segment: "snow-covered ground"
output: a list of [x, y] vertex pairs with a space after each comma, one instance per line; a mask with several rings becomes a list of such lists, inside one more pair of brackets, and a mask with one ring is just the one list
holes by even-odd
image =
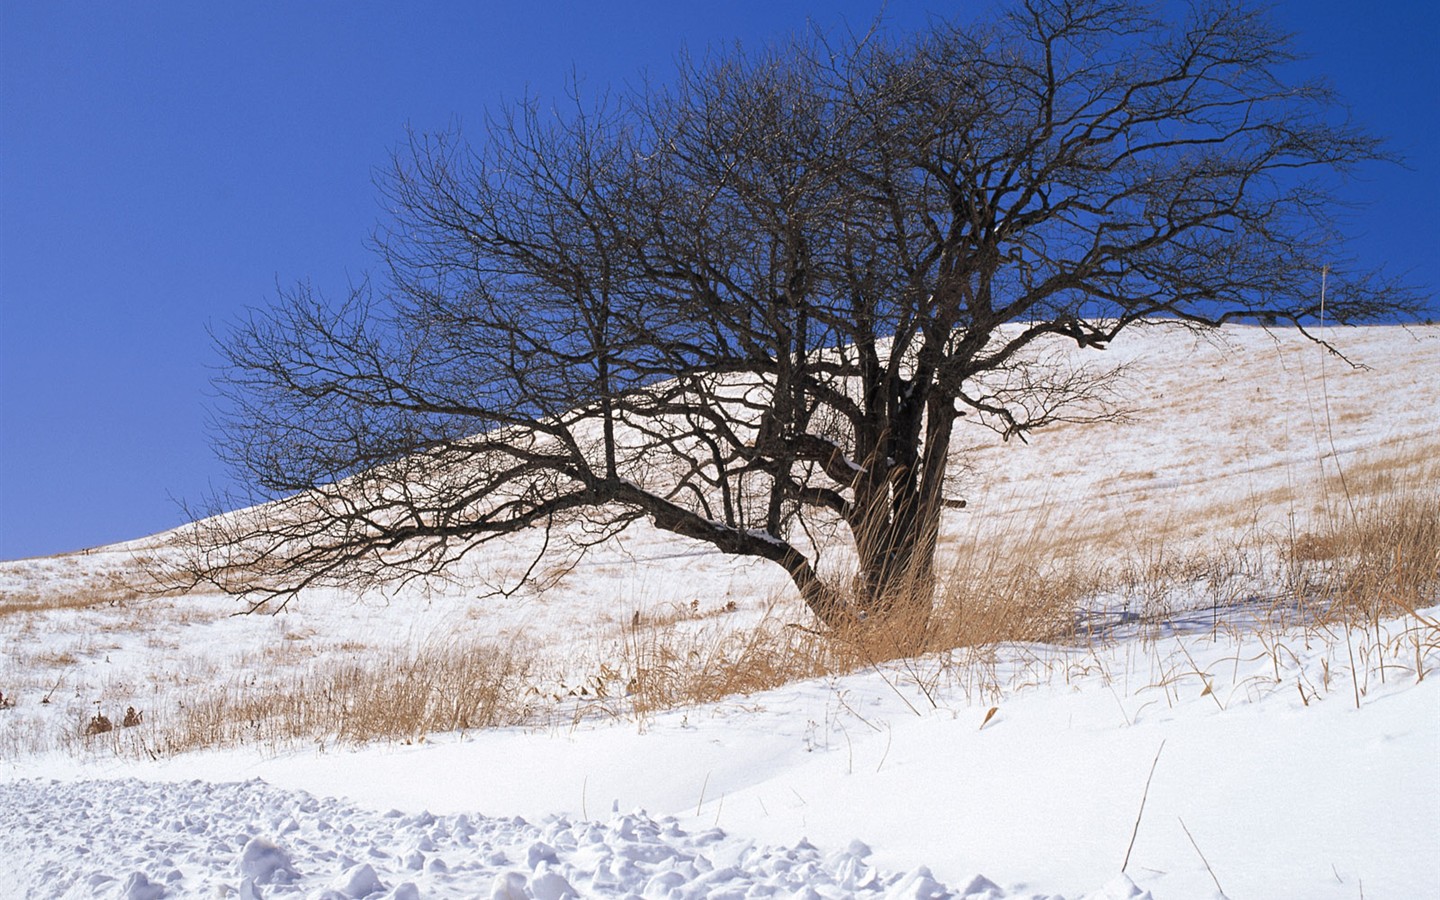
[[[291, 863], [285, 879], [259, 883], [262, 896], [307, 895], [359, 884], [427, 897], [476, 896], [513, 884], [538, 897], [559, 897], [567, 883], [580, 896], [986, 896], [1209, 897], [1295, 897], [1434, 897], [1440, 820], [1440, 678], [1406, 669], [1406, 619], [1386, 624], [1382, 644], [1363, 629], [1328, 642], [1302, 630], [1252, 635], [1207, 631], [1153, 640], [1129, 639], [1096, 648], [1006, 647], [984, 666], [992, 687], [945, 679], [932, 707], [913, 679], [926, 672], [899, 665], [658, 716], [638, 730], [632, 723], [435, 736], [423, 746], [206, 752], [155, 762], [44, 757], [10, 764], [0, 798], [0, 884], [17, 896], [159, 896], [126, 892], [138, 885], [161, 884], [175, 896], [210, 896], [220, 885], [242, 890], [255, 847], [276, 846]], [[1370, 659], [1357, 709], [1346, 643]]]
[[[15, 706], [0, 710], [0, 897], [135, 897], [807, 896], [982, 897], [1440, 897], [1440, 607], [1361, 628], [1280, 623], [1201, 598], [1170, 621], [1125, 625], [1097, 639], [955, 651], [657, 713], [626, 709], [624, 699], [572, 705], [524, 726], [425, 735], [409, 743], [261, 742], [170, 755], [115, 751], [123, 729], [85, 739], [84, 724], [99, 711], [116, 720], [132, 705], [155, 730], [186, 700], [304, 673], [319, 660], [383, 661], [440, 644], [485, 640], [533, 660], [532, 687], [558, 695], [616, 659], [626, 626], [639, 619], [698, 634], [740, 631], [760, 620], [805, 621], [778, 575], [640, 528], [591, 555], [548, 591], [481, 599], [473, 584], [517, 564], [503, 553], [477, 561], [477, 582], [357, 598], [316, 591], [279, 616], [231, 617], [236, 602], [215, 596], [130, 598], [124, 574], [157, 552], [148, 540], [80, 555], [0, 564], [0, 693]], [[1334, 341], [1367, 369], [1351, 369], [1304, 343], [1235, 327], [1220, 346], [1144, 333], [1114, 347], [1111, 360], [1130, 362], [1128, 422], [1059, 427], [1020, 447], [965, 433], [955, 475], [971, 506], [947, 523], [947, 547], [1012, 539], [1023, 524], [1043, 521], [1055, 547], [1111, 548], [1117, 564], [1158, 553], [1201, 554], [1264, 534], [1302, 531], [1339, 489], [1360, 497], [1432, 476], [1440, 410], [1440, 328], [1335, 331]]]

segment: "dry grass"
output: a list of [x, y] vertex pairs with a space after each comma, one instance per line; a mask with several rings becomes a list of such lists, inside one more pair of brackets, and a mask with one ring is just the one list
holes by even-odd
[[696, 631], [675, 631], [641, 626], [629, 628], [621, 643], [618, 673], [624, 680], [624, 694], [629, 712], [642, 719], [664, 710], [693, 706], [764, 691], [803, 679], [852, 670], [854, 666], [837, 643], [807, 629], [786, 622], [772, 611], [757, 626], [736, 630], [719, 628]]
[[104, 605], [118, 605], [137, 599], [141, 594], [132, 588], [124, 576], [114, 572], [98, 574], [79, 582], [69, 581], [62, 590], [47, 586], [41, 577], [32, 584], [0, 592], [0, 617], [45, 610], [66, 609], [81, 609]]
[[162, 591], [151, 573], [156, 563], [154, 557], [139, 553], [98, 551], [18, 561], [6, 566], [4, 584], [0, 584], [0, 618], [47, 610], [67, 610], [125, 606], [158, 596], [175, 596], [177, 591]]
[[884, 619], [858, 623], [853, 628], [822, 633], [784, 616], [789, 607], [775, 604], [757, 625], [742, 629], [669, 629], [635, 621], [627, 630], [613, 676], [624, 679], [627, 710], [638, 716], [760, 692], [801, 680], [841, 675], [868, 669], [878, 671], [897, 660], [922, 692], [937, 682], [937, 665], [942, 669], [962, 657], [944, 652], [963, 647], [990, 647], [1001, 643], [1061, 640], [1075, 633], [1077, 605], [1095, 590], [1095, 568], [1054, 552], [1053, 532], [1045, 521], [1024, 524], [1015, 519], [985, 542], [951, 543], [944, 551], [946, 567], [937, 592], [932, 583], [914, 581], [892, 599], [891, 611]]
[[[139, 726], [83, 735], [88, 722], [73, 724], [80, 743], [159, 756], [211, 747], [423, 741], [429, 734], [502, 726], [553, 727], [599, 716], [643, 725], [658, 713], [766, 691], [796, 681], [871, 669], [911, 685], [920, 708], [947, 682], [996, 701], [1004, 685], [1084, 676], [1086, 662], [1067, 659], [1063, 672], [1036, 660], [1023, 674], [997, 672], [997, 647], [1103, 645], [1127, 628], [1158, 637], [1187, 622], [1220, 631], [1249, 629], [1274, 658], [1278, 683], [1287, 650], [1268, 636], [1297, 623], [1354, 658], [1312, 679], [1302, 672], [1295, 682], [1302, 698], [1347, 689], [1360, 704], [1371, 681], [1402, 672], [1423, 679], [1440, 649], [1440, 624], [1423, 618], [1398, 632], [1380, 630], [1380, 620], [1427, 607], [1440, 598], [1440, 496], [1433, 490], [1399, 488], [1380, 479], [1381, 492], [1350, 503], [1312, 528], [1278, 538], [1258, 530], [1207, 552], [1158, 542], [1107, 555], [1094, 545], [1071, 544], [1043, 518], [1008, 523], [984, 540], [946, 546], [947, 566], [930, 615], [897, 615], [841, 633], [822, 634], [796, 621], [791, 605], [776, 603], [756, 624], [732, 625], [728, 607], [667, 606], [611, 623], [617, 635], [580, 659], [543, 658], [527, 648], [483, 642], [456, 643], [407, 652], [334, 645], [308, 665], [298, 665], [321, 637], [297, 631], [265, 654], [265, 665], [291, 674], [265, 681], [247, 673], [220, 687], [193, 690], [175, 708], [147, 710]], [[1178, 658], [1152, 662], [1149, 689], [1173, 703], [1193, 684], [1209, 691], [1215, 677]], [[1108, 621], [1086, 613], [1093, 608], [1127, 610]], [[897, 609], [923, 610], [924, 603], [898, 602]], [[106, 712], [117, 722], [123, 706]]]
[[[1259, 641], [1274, 661], [1278, 684], [1287, 650], [1275, 634], [1298, 623], [1342, 655], [1320, 673], [1301, 673], [1288, 688], [1305, 699], [1344, 690], [1359, 704], [1373, 679], [1427, 676], [1440, 649], [1440, 623], [1419, 616], [1397, 631], [1381, 621], [1440, 602], [1440, 491], [1436, 448], [1402, 444], [1350, 462], [1344, 474], [1251, 498], [1244, 516], [1253, 525], [1236, 530], [1231, 509], [1208, 545], [1192, 539], [1205, 522], [1132, 522], [1041, 503], [941, 541], [939, 585], [894, 604], [910, 611], [842, 633], [818, 634], [792, 601], [775, 601], [759, 620], [719, 601], [620, 607], [588, 649], [523, 647], [509, 640], [468, 638], [416, 648], [328, 642], [311, 629], [291, 629], [231, 670], [223, 661], [176, 673], [128, 673], [130, 684], [108, 683], [103, 693], [72, 687], [72, 674], [129, 635], [153, 649], [181, 645], [182, 634], [150, 635], [157, 613], [181, 623], [194, 614], [180, 601], [129, 603], [134, 591], [111, 567], [62, 591], [36, 589], [0, 597], [0, 613], [13, 653], [0, 685], [7, 700], [68, 699], [65, 737], [40, 732], [31, 719], [10, 729], [0, 718], [0, 747], [6, 754], [65, 746], [160, 756], [213, 747], [420, 741], [435, 733], [502, 726], [553, 727], [595, 716], [643, 724], [659, 712], [750, 695], [800, 680], [870, 669], [918, 688], [905, 696], [931, 699], [945, 682], [992, 701], [1010, 686], [1088, 675], [1096, 655], [1064, 656], [1065, 648], [1104, 646], [1121, 634], [1157, 637], [1202, 625], [1239, 642]], [[1198, 683], [1208, 689], [1215, 679], [1182, 659], [1152, 663], [1146, 686], [1169, 702]], [[46, 611], [87, 630], [83, 638], [21, 653], [29, 640], [53, 627]], [[999, 670], [1000, 646], [1027, 662], [1008, 674]], [[119, 725], [85, 736], [96, 715]], [[1061, 648], [1061, 669], [1046, 661], [1046, 647]], [[41, 586], [48, 570], [41, 567], [30, 581]], [[130, 705], [137, 711], [131, 727], [123, 725]]]
[[[881, 628], [858, 628], [848, 634], [823, 634], [792, 620], [790, 605], [776, 603], [758, 623], [734, 627], [727, 620], [730, 604], [707, 612], [691, 607], [667, 607], [623, 622], [619, 636], [599, 647], [587, 674], [573, 675], [575, 660], [548, 659], [528, 650], [482, 642], [433, 646], [410, 653], [314, 644], [320, 636], [290, 631], [256, 658], [256, 663], [221, 685], [194, 684], [174, 706], [147, 708], [137, 728], [93, 729], [95, 714], [118, 723], [127, 701], [118, 699], [71, 722], [70, 747], [159, 757], [208, 748], [241, 746], [356, 745], [375, 741], [420, 742], [430, 734], [500, 726], [551, 727], [596, 717], [645, 723], [658, 713], [762, 692], [799, 680], [845, 674], [941, 647], [1056, 636], [1070, 610], [1047, 585], [1061, 584], [1033, 572], [1020, 575], [1005, 570], [998, 557], [976, 552], [965, 581], [975, 602], [959, 602], [957, 591], [925, 628], [905, 629], [897, 617]], [[572, 675], [552, 678], [569, 663]]]
[[431, 734], [527, 723], [533, 718], [525, 689], [531, 678], [526, 655], [512, 648], [459, 643], [410, 653], [323, 656], [307, 668], [263, 681], [248, 673], [224, 685], [192, 691], [172, 708], [151, 711], [132, 729], [95, 732], [86, 727], [81, 736], [106, 741], [121, 753], [166, 756], [202, 749], [248, 745], [282, 747], [305, 743], [359, 745], [377, 741], [422, 742]]
[[930, 650], [1013, 642], [1054, 641], [1074, 633], [1076, 609], [1099, 588], [1099, 566], [1085, 554], [1068, 553], [1053, 544], [1053, 534], [1043, 520], [1024, 529], [1010, 528], [1004, 538], [963, 546], [952, 558], [927, 628], [926, 645]]
[[1317, 606], [1317, 615], [1341, 621], [1370, 621], [1414, 611], [1434, 603], [1440, 592], [1440, 491], [1431, 489], [1369, 498], [1352, 507], [1332, 514], [1320, 528], [1296, 534], [1290, 549], [1289, 590]]
[[[1275, 685], [1288, 678], [1303, 700], [1337, 692], [1359, 705], [1376, 679], [1426, 676], [1440, 650], [1440, 623], [1423, 618], [1402, 629], [1381, 628], [1380, 619], [1432, 605], [1440, 592], [1440, 502], [1433, 493], [1411, 492], [1372, 499], [1360, 514], [1339, 516], [1286, 542], [1251, 540], [1208, 555], [1151, 547], [1107, 566], [1082, 553], [1047, 557], [1043, 552], [1053, 534], [1043, 527], [1008, 534], [1006, 542], [955, 548], [933, 615], [918, 620], [899, 617], [841, 634], [821, 634], [787, 619], [787, 606], [776, 606], [756, 624], [731, 628], [724, 617], [683, 609], [623, 623], [620, 636], [599, 650], [586, 675], [552, 680], [545, 674], [565, 661], [543, 659], [523, 648], [471, 642], [404, 652], [335, 646], [306, 667], [294, 667], [306, 640], [282, 641], [266, 663], [290, 673], [267, 681], [248, 672], [219, 687], [197, 687], [172, 707], [138, 711], [132, 727], [94, 728], [94, 718], [74, 721], [71, 745], [156, 756], [227, 746], [357, 745], [375, 741], [421, 742], [430, 734], [504, 726], [549, 727], [599, 716], [643, 725], [660, 712], [750, 695], [801, 680], [871, 669], [917, 690], [904, 693], [920, 712], [946, 682], [993, 703], [1014, 685], [1083, 677], [1097, 656], [1067, 657], [1059, 670], [1034, 650], [1024, 671], [1000, 673], [996, 646], [1071, 646], [1088, 625], [1082, 611], [1099, 596], [1121, 599], [1137, 612], [1119, 623], [1155, 628], [1155, 634], [1205, 607], [1226, 613], [1213, 624], [1237, 642], [1258, 641], [1275, 662]], [[1210, 694], [1217, 677], [1177, 658], [1151, 661], [1149, 683], [1127, 686], [1128, 695], [1153, 691], [1172, 704], [1184, 694]], [[1320, 673], [1291, 672], [1293, 655], [1274, 634], [1298, 621], [1341, 654]], [[1105, 643], [1112, 632], [1091, 628], [1082, 639]], [[123, 706], [94, 713], [122, 723]], [[1237, 613], [1246, 618], [1249, 637], [1239, 636]], [[1241, 683], [1230, 692], [1257, 689]]]

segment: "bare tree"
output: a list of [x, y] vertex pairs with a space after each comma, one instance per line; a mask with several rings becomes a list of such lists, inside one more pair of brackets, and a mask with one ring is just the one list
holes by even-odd
[[[1331, 266], [1327, 320], [1355, 322], [1413, 310], [1414, 293], [1371, 272], [1344, 273], [1326, 180], [1384, 156], [1379, 142], [1343, 120], [1325, 86], [1284, 80], [1289, 45], [1258, 14], [1231, 3], [1197, 3], [1176, 23], [1129, 2], [1029, 0], [982, 26], [941, 24], [903, 41], [871, 35], [836, 46], [818, 38], [682, 66], [675, 83], [555, 111], [527, 102], [497, 116], [476, 148], [449, 134], [414, 137], [381, 185], [395, 218], [376, 238], [386, 275], [331, 304], [301, 285], [227, 337], [221, 452], [269, 504], [211, 519], [200, 529], [189, 575], [261, 598], [286, 596], [314, 582], [360, 582], [441, 572], [474, 547], [517, 530], [571, 523], [571, 540], [600, 540], [639, 519], [720, 550], [779, 563], [818, 618], [832, 627], [887, 612], [898, 602], [926, 604], [941, 513], [952, 429], [967, 414], [1009, 437], [1057, 421], [1103, 416], [1101, 374], [1038, 362], [1036, 352], [1058, 340], [1101, 351], [1125, 328], [1161, 321], [1205, 329], [1252, 316], [1304, 329], [1319, 313], [1318, 273]], [[828, 523], [851, 536], [858, 576], [846, 587], [820, 579], [811, 529]]]

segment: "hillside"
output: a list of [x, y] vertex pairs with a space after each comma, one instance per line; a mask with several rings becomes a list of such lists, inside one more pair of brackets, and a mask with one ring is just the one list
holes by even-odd
[[[144, 594], [145, 572], [168, 553], [165, 534], [73, 555], [0, 564], [0, 744], [0, 883], [22, 896], [190, 896], [249, 890], [267, 898], [330, 888], [349, 896], [545, 896], [702, 895], [1082, 897], [1421, 896], [1434, 889], [1433, 852], [1440, 844], [1439, 595], [1440, 326], [1327, 330], [1348, 363], [1289, 333], [1231, 326], [1211, 340], [1159, 328], [1128, 334], [1097, 362], [1124, 366], [1121, 421], [1049, 427], [1024, 445], [961, 422], [950, 475], [967, 508], [948, 513], [939, 554], [947, 576], [936, 635], [924, 656], [892, 659], [885, 646], [838, 646], [819, 638], [781, 572], [638, 526], [567, 566], [541, 561], [541, 583], [503, 597], [490, 591], [529, 568], [542, 539], [526, 534], [468, 560], [452, 579], [367, 594], [315, 589], [277, 615], [238, 616], [233, 598]], [[293, 876], [266, 869], [268, 841], [288, 855]]]

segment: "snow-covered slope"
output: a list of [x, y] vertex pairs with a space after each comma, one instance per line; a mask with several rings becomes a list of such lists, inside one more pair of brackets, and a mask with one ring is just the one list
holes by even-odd
[[[1330, 645], [1301, 630], [1248, 634], [1203, 631], [1151, 641], [1133, 639], [1098, 648], [1002, 647], [985, 666], [990, 685], [949, 677], [921, 692], [911, 666], [899, 665], [657, 716], [640, 729], [628, 721], [544, 731], [514, 730], [435, 736], [425, 746], [206, 752], [157, 762], [44, 757], [11, 763], [0, 791], [0, 885], [20, 896], [123, 896], [127, 885], [160, 884], [177, 896], [209, 896], [220, 886], [243, 889], [252, 848], [275, 844], [291, 862], [289, 881], [259, 884], [262, 896], [300, 895], [362, 881], [401, 896], [407, 883], [427, 897], [476, 896], [509, 884], [557, 898], [566, 883], [582, 896], [1033, 896], [1174, 897], [1237, 896], [1336, 898], [1430, 896], [1436, 882], [1440, 678], [1405, 669], [1405, 635], [1414, 621], [1386, 623], [1381, 642], [1363, 628]], [[1356, 706], [1345, 644], [1371, 658]]]
[[[527, 563], [528, 537], [476, 561], [456, 584], [357, 598], [316, 591], [281, 616], [230, 617], [236, 603], [216, 596], [131, 598], [123, 582], [155, 540], [73, 556], [0, 564], [0, 693], [16, 706], [0, 710], [0, 896], [567, 896], [929, 896], [1433, 897], [1440, 849], [1440, 607], [1364, 627], [1287, 625], [1212, 608], [1112, 630], [1100, 639], [955, 651], [659, 713], [627, 708], [624, 696], [580, 700], [565, 691], [625, 655], [626, 628], [640, 622], [714, 641], [760, 621], [805, 621], [778, 571], [725, 558], [644, 528], [592, 553], [547, 591], [478, 600], [476, 583]], [[946, 523], [946, 550], [1011, 542], [1040, 527], [1045, 540], [1025, 546], [1123, 563], [1164, 553], [1197, 558], [1261, 534], [1302, 532], [1337, 503], [1422, 485], [1440, 446], [1440, 328], [1342, 330], [1329, 335], [1361, 370], [1286, 335], [1233, 327], [1216, 343], [1142, 332], [1109, 351], [1127, 363], [1128, 421], [1052, 428], [1025, 445], [1001, 445], [976, 428], [961, 432], [954, 476], [970, 506]], [[529, 661], [528, 686], [563, 699], [527, 726], [425, 735], [412, 743], [261, 742], [148, 758], [109, 734], [82, 736], [90, 717], [136, 707], [153, 735], [188, 702], [301, 676], [322, 660], [377, 665], [479, 640]]]

